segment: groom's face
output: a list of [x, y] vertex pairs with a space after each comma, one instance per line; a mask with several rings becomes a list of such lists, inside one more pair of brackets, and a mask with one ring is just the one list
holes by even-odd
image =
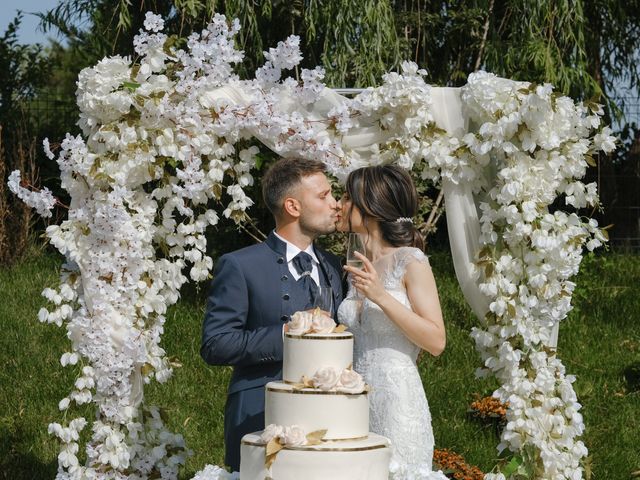
[[334, 232], [336, 227], [337, 215], [337, 202], [332, 193], [331, 186], [323, 173], [316, 173], [302, 178], [300, 185], [296, 188], [296, 192], [295, 196], [298, 200], [301, 208], [300, 213], [299, 222], [301, 230], [313, 237]]

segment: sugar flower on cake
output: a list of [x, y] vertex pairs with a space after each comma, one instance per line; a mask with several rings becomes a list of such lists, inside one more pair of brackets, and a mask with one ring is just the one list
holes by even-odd
[[284, 430], [280, 437], [281, 442], [284, 446], [291, 447], [306, 445], [307, 443], [307, 439], [305, 431], [300, 427], [296, 425], [291, 425], [293, 426], [284, 427]]
[[303, 378], [302, 386], [309, 388], [314, 388], [326, 391], [336, 391], [346, 393], [359, 394], [368, 389], [361, 375], [350, 368], [345, 369], [341, 371], [331, 366], [320, 367], [311, 379]]
[[288, 333], [296, 335], [301, 335], [306, 333], [310, 331], [312, 326], [313, 316], [310, 312], [302, 311], [298, 311], [291, 316], [291, 319], [288, 323]]
[[326, 334], [331, 333], [335, 330], [336, 324], [334, 320], [329, 316], [325, 313], [318, 309], [314, 313], [312, 319], [312, 329], [314, 333], [322, 333]]
[[337, 391], [347, 393], [362, 393], [366, 389], [366, 385], [361, 375], [355, 371], [351, 369], [345, 369], [341, 374], [338, 380], [336, 387]]
[[329, 334], [338, 331], [335, 321], [325, 312], [319, 309], [317, 309], [312, 312], [308, 311], [299, 311], [293, 314], [288, 324], [288, 333], [296, 335], [303, 335], [309, 333]]
[[327, 391], [332, 390], [337, 384], [340, 377], [339, 372], [335, 368], [330, 366], [321, 367], [315, 374], [311, 380], [311, 382], [315, 388]]
[[268, 424], [265, 428], [260, 437], [263, 442], [268, 443], [271, 439], [279, 437], [284, 433], [284, 427], [279, 425], [273, 424]]
[[275, 438], [281, 446], [292, 447], [306, 445], [307, 443], [307, 436], [304, 430], [299, 426], [295, 425], [289, 426], [285, 426], [270, 424], [264, 430], [260, 437], [263, 442], [268, 443]]

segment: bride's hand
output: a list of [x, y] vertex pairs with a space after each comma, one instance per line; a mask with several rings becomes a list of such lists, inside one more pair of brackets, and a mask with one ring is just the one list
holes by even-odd
[[387, 293], [378, 274], [370, 260], [359, 252], [355, 252], [356, 257], [363, 261], [363, 269], [345, 265], [344, 269], [351, 274], [351, 281], [358, 292], [370, 300], [377, 304], [382, 298]]

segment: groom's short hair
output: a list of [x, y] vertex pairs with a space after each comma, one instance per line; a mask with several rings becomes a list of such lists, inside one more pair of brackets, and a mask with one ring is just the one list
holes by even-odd
[[262, 190], [264, 202], [272, 214], [276, 217], [280, 216], [283, 211], [283, 201], [288, 194], [299, 184], [303, 177], [309, 176], [318, 173], [326, 173], [326, 168], [325, 164], [317, 160], [297, 158], [281, 158], [270, 167], [263, 177], [262, 182]]

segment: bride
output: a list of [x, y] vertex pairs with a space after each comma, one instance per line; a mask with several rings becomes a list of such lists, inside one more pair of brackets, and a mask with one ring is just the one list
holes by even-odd
[[400, 167], [387, 165], [361, 168], [352, 172], [347, 179], [337, 230], [357, 233], [362, 236], [366, 254], [360, 256], [365, 268], [345, 267], [351, 283], [347, 297], [339, 308], [338, 319], [354, 333], [354, 369], [362, 374], [372, 389], [370, 396], [371, 431], [390, 438], [392, 444], [391, 479], [447, 479], [442, 473], [431, 471], [434, 442], [429, 407], [415, 361], [421, 349], [438, 356], [445, 348], [445, 331], [435, 281], [423, 249], [423, 241], [411, 219], [417, 212], [417, 193], [408, 173]]

